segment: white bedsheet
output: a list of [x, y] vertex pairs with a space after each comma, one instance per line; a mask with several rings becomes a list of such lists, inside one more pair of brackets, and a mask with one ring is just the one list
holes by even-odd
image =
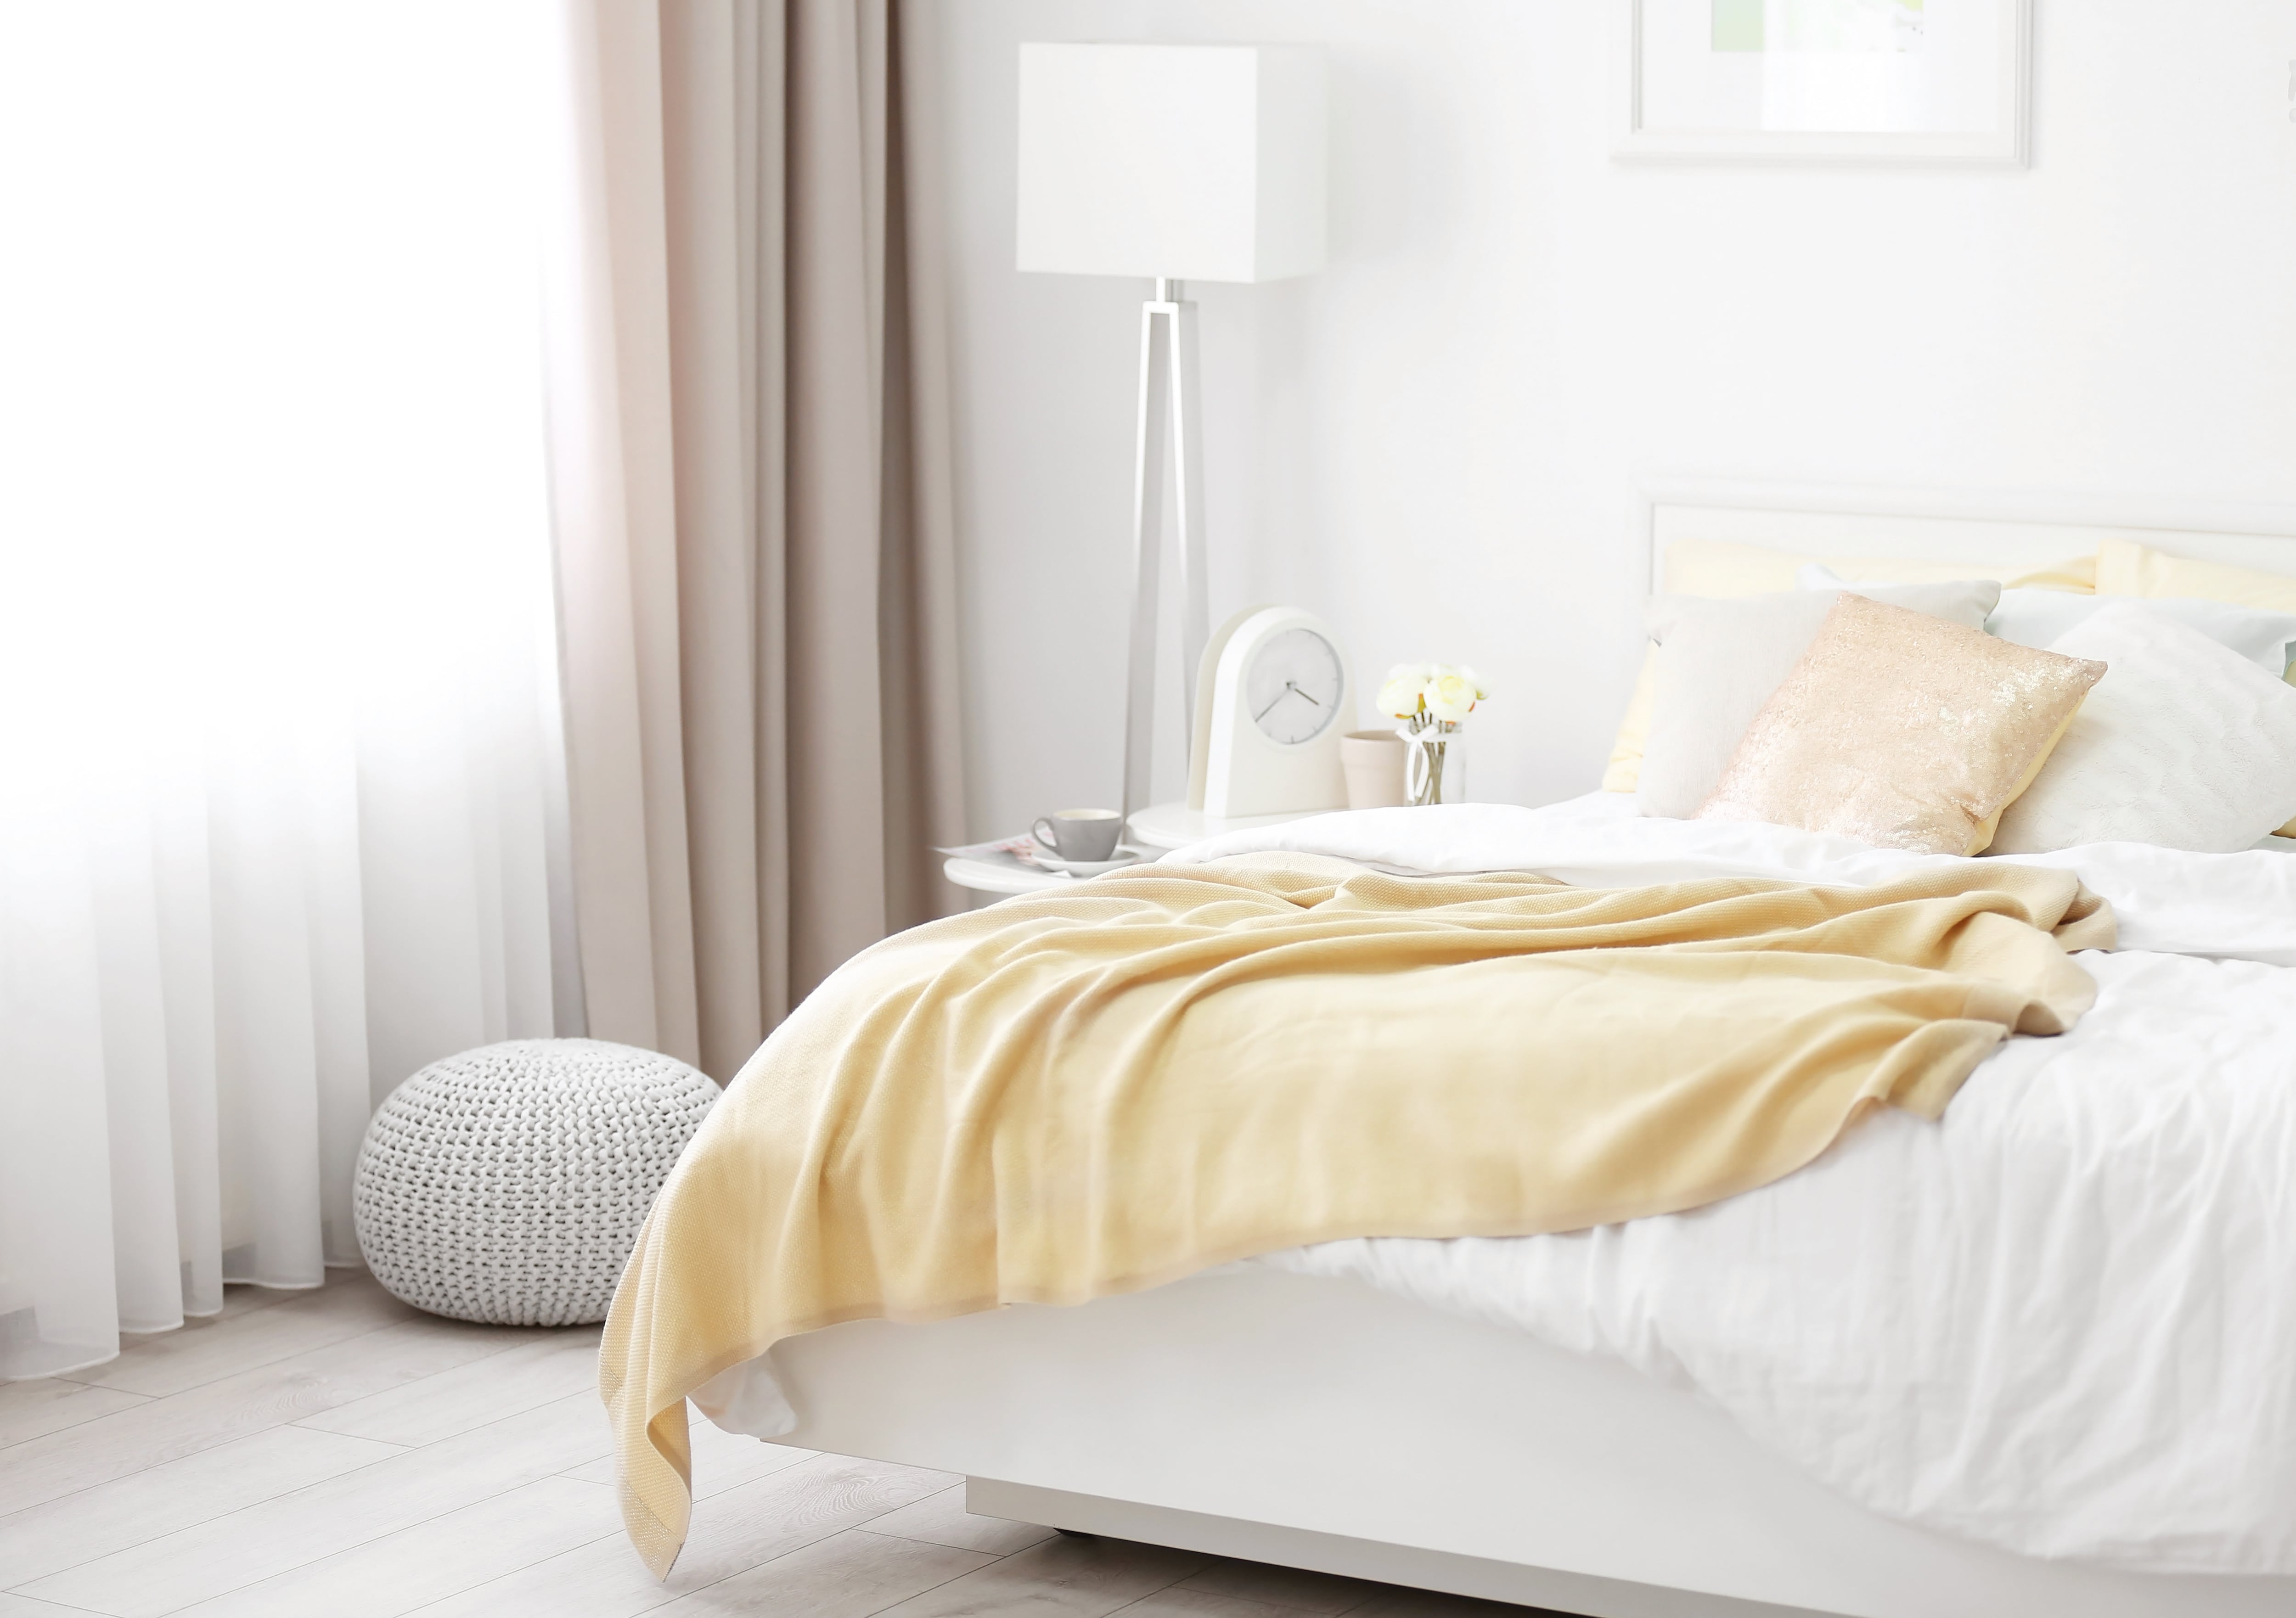
[[[2074, 868], [2120, 911], [2122, 949], [2080, 958], [2100, 982], [2099, 1002], [2070, 1035], [2012, 1039], [1978, 1070], [1936, 1125], [1890, 1111], [1869, 1116], [1820, 1161], [1784, 1181], [1704, 1210], [1567, 1235], [1512, 1239], [1370, 1239], [1324, 1244], [1259, 1261], [1302, 1272], [1348, 1277], [1588, 1353], [1610, 1355], [1714, 1401], [1756, 1437], [1846, 1494], [1890, 1516], [2030, 1553], [2147, 1568], [2296, 1573], [2296, 862], [2277, 852], [2197, 856], [2136, 845], [2102, 845], [2020, 862]], [[1622, 886], [1727, 870], [1865, 885], [1929, 859], [1770, 827], [1641, 820], [1600, 796], [1538, 812], [1478, 805], [1330, 816], [1196, 846], [1176, 859], [1288, 847], [1417, 870], [1537, 869], [1586, 885]]]

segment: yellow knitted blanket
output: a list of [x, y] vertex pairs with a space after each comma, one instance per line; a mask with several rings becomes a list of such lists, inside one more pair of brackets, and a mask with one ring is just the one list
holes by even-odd
[[923, 926], [862, 952], [802, 1003], [733, 1083], [663, 1189], [628, 1263], [603, 1338], [600, 1385], [614, 1426], [627, 1529], [650, 1567], [667, 1574], [691, 1513], [685, 1395], [782, 1337], [860, 1317], [922, 1321], [1020, 1301], [1065, 1304], [1155, 1285], [1239, 1257], [1340, 1237], [1532, 1234], [1690, 1208], [1767, 1183], [1812, 1160], [1866, 1107], [1887, 1102], [1934, 1118], [1982, 1057], [2010, 1032], [2060, 1033], [2091, 1005], [2095, 985], [2066, 951], [2112, 944], [2112, 911], [2068, 873], [1988, 863], [1935, 868], [1873, 889], [1818, 888], [1735, 876], [1605, 892], [1526, 874], [1405, 878], [1318, 855], [1261, 854], [1201, 866], [1150, 866]]

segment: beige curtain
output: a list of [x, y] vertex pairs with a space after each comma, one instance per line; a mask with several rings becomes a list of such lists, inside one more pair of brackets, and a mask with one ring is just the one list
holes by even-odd
[[945, 346], [931, 187], [916, 131], [931, 127], [912, 34], [923, 7], [894, 0], [565, 0], [562, 128], [569, 163], [547, 267], [551, 417], [574, 903], [589, 1033], [673, 1053], [726, 1080], [792, 1005], [846, 956], [888, 933], [958, 906], [930, 848], [963, 834]]

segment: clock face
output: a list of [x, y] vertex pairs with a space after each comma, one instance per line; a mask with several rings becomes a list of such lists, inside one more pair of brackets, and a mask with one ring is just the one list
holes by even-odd
[[1243, 682], [1246, 713], [1265, 736], [1282, 746], [1298, 746], [1317, 736], [1337, 718], [1344, 682], [1340, 658], [1331, 643], [1313, 630], [1295, 626], [1270, 637], [1251, 657]]

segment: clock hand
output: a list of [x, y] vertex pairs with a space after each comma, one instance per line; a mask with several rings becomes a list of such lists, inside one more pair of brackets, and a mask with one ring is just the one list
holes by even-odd
[[1313, 705], [1321, 707], [1321, 703], [1308, 693], [1297, 687], [1296, 682], [1287, 680], [1283, 691], [1277, 694], [1267, 706], [1252, 716], [1255, 723], [1283, 699], [1284, 695], [1297, 695]]

